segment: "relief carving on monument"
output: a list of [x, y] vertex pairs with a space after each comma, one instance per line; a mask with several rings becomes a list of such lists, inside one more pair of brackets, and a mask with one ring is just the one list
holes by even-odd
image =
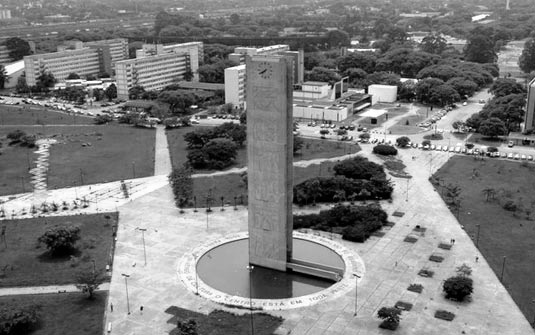
[[275, 102], [277, 101], [277, 97], [278, 89], [273, 87], [267, 87], [255, 86], [253, 89], [254, 93], [253, 100], [253, 109], [255, 110], [267, 112], [273, 112], [280, 113], [281, 111], [279, 107]]

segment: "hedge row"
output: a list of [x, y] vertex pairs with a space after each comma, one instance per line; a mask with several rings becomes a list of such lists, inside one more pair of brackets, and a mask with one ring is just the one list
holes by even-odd
[[379, 229], [387, 223], [387, 214], [383, 211], [379, 205], [372, 204], [365, 206], [338, 205], [331, 209], [321, 211], [317, 214], [298, 215], [294, 215], [293, 221], [294, 229], [307, 228], [324, 231], [341, 233], [343, 239], [358, 242], [364, 242], [371, 234]]

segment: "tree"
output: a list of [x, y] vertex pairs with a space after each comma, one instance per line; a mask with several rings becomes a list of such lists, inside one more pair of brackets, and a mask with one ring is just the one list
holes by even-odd
[[226, 59], [224, 60], [220, 60], [214, 63], [210, 64], [204, 64], [199, 66], [198, 70], [200, 81], [204, 82], [213, 83], [224, 83], [224, 70], [229, 67], [239, 65], [234, 62]]
[[88, 294], [88, 299], [93, 299], [93, 294], [104, 281], [104, 279], [100, 274], [93, 271], [82, 271], [84, 272], [79, 272], [76, 276], [75, 280], [75, 284], [76, 288], [83, 292]]
[[435, 86], [430, 89], [428, 98], [430, 103], [441, 106], [448, 105], [461, 100], [459, 93], [450, 85], [446, 84]]
[[344, 31], [340, 30], [332, 30], [327, 32], [325, 36], [329, 42], [328, 42], [331, 47], [335, 47], [346, 46], [350, 45], [350, 38], [348, 33]]
[[496, 194], [496, 190], [494, 188], [490, 187], [487, 187], [483, 189], [482, 192], [485, 196], [486, 198], [486, 202], [488, 202], [490, 198], [494, 198], [495, 194]]
[[21, 76], [17, 79], [17, 83], [15, 89], [17, 93], [25, 93], [29, 92], [29, 88], [27, 84], [25, 76]]
[[174, 168], [168, 178], [171, 185], [175, 200], [176, 205], [181, 208], [187, 204], [189, 199], [191, 199], [193, 195], [193, 182], [191, 169], [184, 167], [180, 167], [178, 168]]
[[232, 25], [238, 25], [240, 22], [240, 16], [238, 14], [234, 13], [230, 15], [229, 19]]
[[485, 136], [494, 137], [505, 135], [507, 134], [507, 130], [506, 126], [504, 122], [498, 118], [494, 117], [482, 121], [478, 129], [478, 132]]
[[382, 328], [393, 330], [397, 329], [398, 326], [401, 319], [401, 315], [402, 311], [399, 309], [395, 307], [382, 307], [378, 312], [377, 314], [379, 318], [383, 320], [383, 321], [380, 326]]
[[442, 36], [437, 34], [437, 35], [430, 34], [430, 35], [425, 36], [422, 40], [420, 44], [420, 48], [422, 51], [434, 54], [440, 54], [445, 50], [447, 46], [447, 42]]
[[452, 125], [453, 129], [457, 131], [458, 131], [463, 128], [464, 124], [463, 121], [457, 120], [452, 123]]
[[137, 85], [135, 86], [134, 86], [128, 90], [129, 98], [130, 99], [135, 100], [140, 98], [141, 96], [145, 91], [144, 87]]
[[9, 57], [15, 61], [23, 59], [23, 57], [31, 54], [31, 49], [29, 43], [26, 41], [17, 37], [13, 37], [6, 40], [5, 43], [6, 46], [9, 51]]
[[66, 78], [68, 80], [76, 79], [80, 79], [80, 77], [77, 73], [71, 72], [71, 74], [70, 72]]
[[117, 88], [115, 84], [112, 84], [108, 86], [104, 92], [105, 95], [108, 99], [108, 101], [113, 101], [111, 100], [117, 98]]
[[493, 83], [489, 89], [489, 92], [493, 94], [496, 97], [504, 97], [508, 95], [515, 94], [525, 94], [526, 90], [524, 86], [513, 79], [503, 78], [498, 78]]
[[344, 72], [352, 68], [356, 69], [360, 69], [368, 73], [374, 72], [376, 65], [377, 57], [375, 53], [369, 52], [357, 52], [353, 53], [350, 53], [337, 59], [336, 63], [338, 68], [340, 72]]
[[327, 82], [332, 85], [333, 84], [337, 81], [340, 80], [340, 75], [334, 70], [322, 67], [314, 67], [311, 72], [310, 70], [305, 73], [305, 80], [308, 81], [312, 81]]
[[27, 334], [31, 333], [31, 332], [39, 321], [38, 306], [32, 305], [28, 307], [15, 307], [11, 306], [0, 309], [0, 334], [4, 335]]
[[38, 242], [44, 243], [49, 251], [54, 255], [62, 255], [71, 253], [75, 248], [75, 244], [80, 238], [80, 228], [73, 226], [64, 227], [60, 226], [56, 226], [52, 228], [47, 230], [43, 235], [38, 238]]
[[183, 79], [186, 81], [191, 81], [193, 77], [194, 76], [192, 70], [188, 68], [183, 74]]
[[518, 64], [521, 70], [525, 73], [529, 73], [535, 70], [535, 42], [533, 38], [529, 38], [524, 44], [524, 48], [520, 57], [519, 56]]
[[301, 150], [304, 144], [304, 143], [303, 139], [299, 136], [293, 136], [293, 153], [294, 155], [299, 151]]
[[483, 63], [493, 63], [496, 61], [497, 57], [494, 47], [494, 42], [489, 36], [481, 34], [471, 34], [468, 38], [464, 50], [465, 59], [470, 62]]
[[106, 124], [113, 121], [113, 117], [111, 115], [105, 114], [99, 114], [101, 115], [97, 115], [94, 119], [94, 123], [99, 125], [104, 124]]
[[424, 103], [426, 103], [430, 102], [431, 95], [431, 91], [433, 88], [444, 84], [445, 83], [441, 80], [436, 78], [426, 78], [421, 80], [415, 85], [415, 89], [416, 99]]
[[462, 301], [468, 296], [472, 294], [473, 290], [473, 280], [467, 276], [461, 275], [451, 277], [446, 280], [443, 285], [443, 290], [446, 294], [446, 298], [457, 301]]
[[478, 88], [478, 85], [474, 82], [472, 80], [466, 79], [463, 77], [452, 77], [445, 83], [451, 86], [458, 92], [460, 96], [464, 97], [467, 96], [472, 96]]
[[2, 65], [0, 65], [0, 89], [4, 89], [5, 85], [5, 84], [9, 79], [9, 75], [8, 77], [7, 72], [4, 66]]
[[382, 166], [373, 162], [369, 161], [366, 158], [359, 156], [351, 159], [347, 159], [340, 162], [336, 164], [333, 168], [335, 175], [339, 176], [343, 176], [347, 178], [354, 179], [360, 179], [371, 180], [372, 178], [385, 179], [386, 175]]
[[396, 144], [400, 147], [406, 147], [410, 142], [410, 138], [406, 136], [403, 136], [396, 139]]
[[38, 76], [36, 86], [42, 91], [47, 92], [49, 88], [54, 86], [54, 85], [57, 81], [52, 73], [47, 71], [44, 71]]
[[179, 332], [178, 335], [198, 335], [196, 321], [192, 319], [188, 319], [184, 321], [178, 321], [178, 328]]
[[231, 165], [235, 158], [237, 154], [237, 145], [231, 140], [224, 138], [217, 138], [212, 140], [211, 140], [204, 146], [202, 150], [206, 157], [206, 162], [208, 166], [217, 169], [221, 169]]

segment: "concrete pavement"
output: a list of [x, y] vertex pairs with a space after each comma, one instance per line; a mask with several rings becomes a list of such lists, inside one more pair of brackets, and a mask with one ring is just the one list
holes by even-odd
[[[395, 211], [405, 212], [403, 218], [390, 217], [396, 224], [381, 238], [373, 237], [364, 243], [339, 242], [357, 252], [365, 262], [366, 273], [358, 287], [358, 317], [353, 317], [355, 302], [354, 290], [335, 300], [328, 300], [310, 307], [269, 313], [285, 318], [281, 326], [295, 334], [382, 334], [376, 314], [380, 307], [393, 305], [399, 300], [414, 304], [411, 312], [404, 312], [398, 334], [533, 334], [531, 327], [485, 261], [427, 179], [448, 157], [448, 153], [435, 153], [432, 162], [429, 157], [433, 153], [408, 149], [399, 153], [413, 179], [393, 179], [396, 184], [392, 203], [382, 202], [383, 208], [390, 214]], [[106, 320], [114, 325], [112, 334], [163, 334], [173, 329], [173, 325], [167, 323], [171, 316], [164, 311], [172, 305], [206, 314], [217, 308], [241, 314], [247, 311], [225, 307], [195, 295], [179, 282], [176, 270], [179, 258], [206, 241], [247, 229], [247, 213], [245, 208], [220, 212], [217, 208], [210, 214], [189, 210], [180, 215], [174, 205], [170, 188], [165, 186], [121, 207], [117, 246], [109, 299], [115, 306], [115, 313], [107, 313]], [[443, 280], [455, 274], [455, 268], [464, 263], [472, 267], [475, 288], [471, 303], [457, 303], [444, 299], [441, 288]], [[125, 282], [122, 273], [130, 275], [128, 282], [130, 307], [133, 311], [144, 305], [144, 314], [127, 314]], [[434, 314], [439, 308], [455, 313], [455, 320], [448, 322], [434, 318]], [[403, 242], [417, 224], [427, 229], [424, 233], [418, 233], [417, 243]], [[134, 228], [141, 225], [149, 229], [144, 235], [148, 263], [144, 266], [143, 249], [140, 233]], [[406, 290], [411, 283], [420, 283], [425, 287], [421, 295]], [[429, 261], [429, 256], [439, 251], [445, 259], [441, 264]], [[449, 242], [453, 237], [456, 241], [451, 250], [438, 249], [439, 242]], [[433, 278], [419, 277], [418, 271], [424, 268], [435, 271]], [[375, 161], [380, 159], [370, 154], [371, 146], [365, 147], [362, 154]]]

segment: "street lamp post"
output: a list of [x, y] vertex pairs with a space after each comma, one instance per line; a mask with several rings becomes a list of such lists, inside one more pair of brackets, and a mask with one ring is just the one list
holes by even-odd
[[254, 266], [253, 265], [249, 265], [246, 267], [249, 272], [249, 296], [250, 318], [251, 334], [254, 335], [254, 321], [252, 305], [252, 275], [254, 268]]
[[96, 266], [95, 259], [90, 260], [92, 261], [93, 265], [93, 274], [97, 273], [96, 272]]
[[142, 239], [144, 255], [144, 263], [145, 267], [147, 263], [146, 254], [146, 248], [145, 244], [144, 235], [145, 231], [147, 231], [147, 229], [145, 228], [135, 228], [138, 230], [142, 232]]
[[355, 278], [355, 291], [356, 289], [355, 296], [355, 301], [354, 312], [354, 316], [357, 316], [358, 302], [358, 279], [362, 277], [355, 273], [353, 273], [353, 275]]
[[130, 313], [129, 298], [128, 293], [127, 278], [131, 277], [129, 276], [131, 275], [123, 274], [125, 273], [121, 274], [125, 279], [126, 296], [127, 300], [127, 310], [128, 316]]
[[411, 179], [407, 178], [406, 197], [406, 201], [408, 201], [409, 186], [409, 182], [410, 180]]

